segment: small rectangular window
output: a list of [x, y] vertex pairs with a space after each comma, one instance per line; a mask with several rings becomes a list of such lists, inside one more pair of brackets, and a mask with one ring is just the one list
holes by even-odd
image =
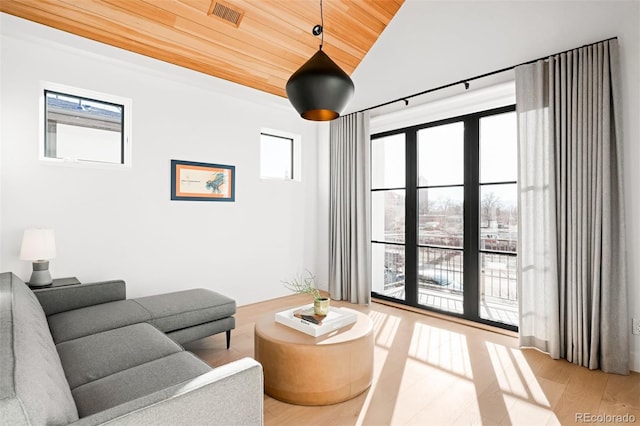
[[79, 163], [90, 164], [113, 165], [129, 167], [131, 148], [130, 133], [131, 101], [127, 99], [49, 83], [45, 83], [43, 88], [42, 113], [41, 121], [43, 125], [40, 151], [42, 160], [70, 164]]
[[264, 179], [295, 180], [300, 180], [299, 171], [299, 144], [300, 138], [299, 136], [277, 131], [263, 129], [260, 136], [260, 177]]

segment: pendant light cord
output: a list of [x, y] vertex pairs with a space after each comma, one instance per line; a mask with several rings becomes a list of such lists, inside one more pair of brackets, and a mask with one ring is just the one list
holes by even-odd
[[322, 50], [323, 45], [324, 41], [324, 30], [323, 11], [323, 5], [322, 0], [320, 0], [320, 4], [321, 22], [321, 30], [322, 28], [321, 37], [321, 43], [319, 47], [319, 50]]

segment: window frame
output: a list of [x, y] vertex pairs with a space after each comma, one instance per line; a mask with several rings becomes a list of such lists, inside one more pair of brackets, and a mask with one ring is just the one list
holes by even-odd
[[[75, 87], [51, 82], [42, 81], [40, 85], [39, 104], [39, 134], [38, 143], [39, 161], [45, 164], [72, 167], [79, 167], [105, 169], [130, 169], [132, 165], [132, 99]], [[46, 155], [46, 146], [48, 126], [47, 109], [46, 105], [48, 92], [70, 96], [107, 104], [117, 105], [123, 107], [120, 152], [120, 163], [79, 159], [50, 157]]]
[[[489, 320], [481, 317], [480, 306], [480, 258], [483, 253], [507, 255], [518, 257], [517, 253], [480, 249], [480, 229], [481, 211], [480, 187], [489, 183], [480, 181], [480, 122], [481, 118], [515, 111], [515, 104], [479, 111], [439, 120], [381, 132], [370, 136], [370, 143], [377, 139], [404, 133], [405, 140], [405, 244], [393, 243], [371, 239], [370, 243], [372, 248], [374, 244], [384, 244], [405, 245], [405, 296], [404, 300], [391, 297], [372, 291], [372, 297], [421, 309], [513, 331], [518, 331], [518, 326]], [[463, 121], [464, 127], [464, 137], [463, 232], [463, 245], [461, 249], [456, 247], [446, 247], [430, 244], [419, 244], [419, 191], [426, 188], [455, 187], [460, 185], [418, 185], [418, 132], [424, 129]], [[426, 306], [418, 303], [419, 289], [418, 282], [419, 254], [421, 248], [431, 248], [463, 251], [463, 310], [462, 314]], [[386, 189], [372, 189], [371, 193]]]
[[[267, 181], [302, 182], [301, 152], [301, 137], [300, 135], [284, 131], [266, 128], [262, 128], [260, 131], [259, 146], [260, 160], [259, 158], [260, 165], [258, 169], [259, 179]], [[292, 176], [289, 178], [270, 176], [262, 176], [262, 135], [266, 136], [284, 139], [291, 141], [291, 168]]]

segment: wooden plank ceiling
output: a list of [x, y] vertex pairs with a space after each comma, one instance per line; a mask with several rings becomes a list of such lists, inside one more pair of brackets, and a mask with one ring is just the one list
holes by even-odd
[[[0, 0], [0, 11], [94, 40], [277, 95], [286, 98], [285, 85], [290, 75], [312, 56], [318, 48], [321, 39], [310, 34], [313, 26], [320, 23], [320, 0]], [[324, 51], [348, 74], [352, 73], [405, 0], [323, 0], [324, 24]], [[229, 21], [239, 21], [237, 25]]]

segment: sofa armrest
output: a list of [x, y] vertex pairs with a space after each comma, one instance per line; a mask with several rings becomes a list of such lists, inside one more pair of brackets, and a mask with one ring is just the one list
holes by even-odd
[[35, 294], [41, 304], [46, 316], [94, 305], [127, 299], [126, 298], [126, 285], [124, 281], [120, 280], [107, 281], [56, 287], [45, 288], [38, 290]]
[[104, 424], [130, 425], [135, 426], [149, 424], [193, 425], [215, 424], [228, 425], [263, 425], [263, 377], [262, 366], [252, 358], [244, 358], [216, 368], [191, 380], [117, 406], [81, 419], [72, 425], [89, 426]]

